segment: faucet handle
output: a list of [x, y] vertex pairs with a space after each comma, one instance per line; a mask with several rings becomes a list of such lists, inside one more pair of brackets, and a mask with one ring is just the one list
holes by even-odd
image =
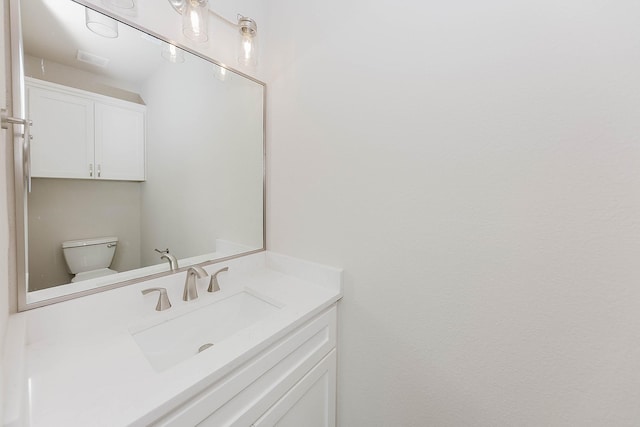
[[156, 311], [163, 311], [169, 309], [171, 306], [168, 296], [166, 288], [150, 288], [141, 291], [143, 295], [145, 295], [152, 292], [157, 291], [159, 292], [159, 296], [158, 301], [156, 307]]
[[222, 272], [227, 271], [230, 269], [228, 267], [224, 267], [211, 275], [209, 286], [207, 290], [209, 292], [215, 292], [220, 291], [219, 282], [218, 284], [217, 275]]

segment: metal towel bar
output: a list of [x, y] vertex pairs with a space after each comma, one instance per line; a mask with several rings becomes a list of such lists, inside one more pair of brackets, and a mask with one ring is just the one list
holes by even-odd
[[23, 152], [23, 167], [27, 190], [30, 194], [31, 190], [31, 168], [30, 149], [32, 137], [30, 134], [30, 127], [33, 125], [31, 120], [12, 117], [8, 116], [6, 109], [0, 109], [0, 124], [2, 129], [8, 129], [10, 124], [24, 125], [24, 133], [19, 136], [24, 137]]

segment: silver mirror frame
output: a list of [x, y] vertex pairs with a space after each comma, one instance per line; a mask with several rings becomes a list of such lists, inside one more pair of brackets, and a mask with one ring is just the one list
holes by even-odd
[[[24, 311], [105, 291], [185, 271], [190, 267], [187, 265], [175, 271], [167, 271], [98, 287], [58, 297], [30, 303], [27, 297], [28, 290], [27, 207], [27, 187], [25, 183], [25, 173], [23, 152], [19, 148], [23, 146], [22, 130], [13, 129], [14, 166], [15, 216], [15, 230], [17, 305], [18, 311]], [[263, 90], [263, 136], [262, 181], [263, 193], [262, 213], [263, 241], [262, 248], [230, 256], [204, 262], [197, 265], [207, 265], [219, 263], [260, 252], [266, 251], [266, 123], [267, 87], [266, 83], [193, 50], [188, 47], [155, 33], [121, 16], [116, 16], [108, 10], [89, 3], [84, 0], [69, 0], [108, 16], [123, 24], [173, 45], [202, 59], [227, 69], [262, 86]], [[20, 8], [20, 0], [9, 0], [9, 9], [11, 42], [10, 49], [11, 65], [12, 115], [25, 116], [24, 52], [23, 47]]]

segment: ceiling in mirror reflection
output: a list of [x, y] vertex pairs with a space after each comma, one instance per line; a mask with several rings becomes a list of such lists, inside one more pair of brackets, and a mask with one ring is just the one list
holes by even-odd
[[[91, 32], [86, 25], [85, 7], [68, 0], [29, 0], [22, 2], [23, 40], [25, 52], [35, 57], [53, 61], [74, 68], [83, 70], [114, 79], [127, 81], [133, 84], [139, 84], [152, 75], [163, 60], [159, 53], [164, 42], [135, 30], [121, 23], [117, 23], [118, 29], [118, 36], [116, 41]], [[106, 58], [109, 62], [107, 67], [97, 67], [77, 60], [77, 51], [88, 52], [99, 57]], [[98, 16], [105, 16], [94, 11]]]

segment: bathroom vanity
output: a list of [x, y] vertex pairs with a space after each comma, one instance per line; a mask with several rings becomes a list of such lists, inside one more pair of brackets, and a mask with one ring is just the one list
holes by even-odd
[[[6, 344], [5, 365], [9, 374], [5, 388], [5, 426], [117, 426], [132, 425], [193, 426], [270, 426], [274, 425], [335, 426], [336, 356], [336, 305], [342, 294], [341, 270], [302, 261], [269, 252], [261, 252], [233, 260], [204, 267], [210, 275], [226, 267], [230, 269], [217, 275], [221, 291], [207, 293], [208, 277], [197, 280], [199, 298], [191, 301], [182, 301], [186, 271], [13, 315], [10, 321]], [[166, 288], [172, 307], [156, 312], [157, 292], [141, 294], [147, 288]]]

